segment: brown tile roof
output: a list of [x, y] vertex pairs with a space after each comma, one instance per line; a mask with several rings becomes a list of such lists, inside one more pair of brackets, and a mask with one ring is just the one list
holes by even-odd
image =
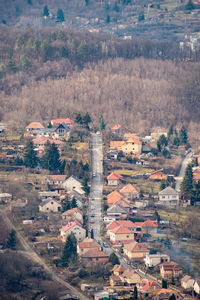
[[126, 251], [135, 252], [149, 252], [149, 250], [142, 245], [135, 241], [132, 242], [124, 246], [124, 249], [128, 250]]
[[77, 225], [78, 226], [83, 229], [80, 223], [76, 221], [71, 221], [73, 222], [70, 222], [66, 225], [61, 228], [60, 231], [66, 232], [70, 229]]
[[166, 262], [160, 265], [160, 269], [161, 268], [163, 267], [164, 271], [171, 271], [175, 270], [177, 271], [181, 271], [182, 269], [179, 264], [176, 263], [172, 261], [170, 262]]
[[75, 213], [75, 212], [79, 212], [82, 216], [82, 213], [78, 207], [74, 208], [73, 208], [66, 211], [62, 213], [63, 216], [67, 215], [71, 215]]
[[80, 248], [100, 248], [101, 246], [93, 239], [86, 237], [88, 238], [86, 238], [81, 242], [80, 242], [76, 245]]
[[92, 250], [89, 250], [80, 256], [83, 257], [88, 258], [86, 257], [94, 258], [107, 257], [108, 259], [108, 255], [106, 254], [102, 251], [98, 250], [94, 249], [96, 250], [90, 249]]
[[39, 122], [31, 122], [30, 124], [26, 126], [26, 129], [44, 129], [44, 126]]
[[68, 118], [63, 118], [61, 119], [57, 119], [51, 120], [51, 124], [54, 126], [56, 126], [58, 124], [63, 124], [61, 123], [67, 124], [70, 128], [72, 124], [72, 121]]
[[123, 193], [127, 194], [125, 193], [137, 193], [137, 195], [140, 191], [140, 188], [133, 185], [129, 183], [130, 184], [128, 184], [121, 189], [120, 192], [120, 193], [124, 194]]
[[110, 129], [114, 131], [120, 129], [121, 127], [121, 125], [120, 124], [116, 124]]
[[120, 277], [115, 275], [113, 275], [108, 278], [114, 282], [121, 282], [122, 281]]
[[130, 229], [123, 225], [119, 225], [119, 226], [114, 228], [110, 230], [112, 233], [119, 234], [134, 234], [133, 231], [130, 230]]
[[112, 172], [108, 177], [107, 175], [107, 179], [110, 180], [114, 180], [121, 179], [119, 180], [123, 179], [123, 176], [119, 174], [116, 172]]
[[66, 175], [47, 175], [46, 177], [52, 180], [65, 181], [66, 177]]
[[125, 133], [124, 135], [124, 139], [131, 142], [132, 141], [137, 144], [141, 145], [142, 144], [140, 140], [139, 141], [139, 136], [138, 138], [135, 134], [129, 133]]
[[160, 170], [156, 170], [152, 172], [151, 173], [149, 176], [162, 172], [160, 173], [163, 173], [163, 169], [158, 169]]
[[123, 272], [127, 269], [121, 265], [116, 265], [118, 264], [114, 265], [113, 270], [112, 268], [112, 272]]
[[112, 205], [113, 204], [117, 201], [123, 198], [123, 195], [116, 190], [107, 195], [107, 201], [108, 205]]

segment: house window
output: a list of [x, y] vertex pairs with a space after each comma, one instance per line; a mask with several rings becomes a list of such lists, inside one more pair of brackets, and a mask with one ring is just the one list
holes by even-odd
[[96, 261], [98, 261], [98, 258], [96, 258]]
[[53, 205], [53, 202], [50, 203]]
[[165, 196], [162, 196], [162, 199], [165, 199]]
[[132, 150], [135, 150], [135, 148], [132, 148]]
[[125, 236], [128, 238], [129, 238], [129, 235]]
[[126, 147], [125, 150], [128, 150]]
[[47, 210], [49, 210], [48, 206], [46, 209]]

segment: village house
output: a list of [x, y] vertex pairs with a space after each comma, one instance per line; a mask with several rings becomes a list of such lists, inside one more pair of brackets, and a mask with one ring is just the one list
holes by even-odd
[[166, 206], [173, 207], [177, 206], [179, 203], [179, 192], [178, 192], [174, 189], [171, 187], [169, 186], [159, 192], [159, 204]]
[[159, 285], [154, 281], [148, 280], [147, 278], [147, 282], [145, 284], [141, 285], [140, 286], [140, 281], [137, 285], [138, 293], [139, 294], [141, 298], [146, 298], [150, 296], [151, 296], [151, 295], [153, 291], [157, 291], [161, 289]]
[[60, 185], [65, 181], [66, 177], [66, 175], [47, 175], [44, 180], [45, 182], [46, 183], [50, 185]]
[[107, 226], [107, 234], [109, 237], [110, 231], [111, 230], [120, 226], [120, 225], [124, 225], [122, 226], [126, 227], [132, 231], [134, 231], [135, 227], [135, 225], [132, 221], [128, 220], [118, 220], [114, 221], [108, 225]]
[[42, 129], [44, 129], [44, 126], [39, 122], [31, 122], [30, 124], [26, 126], [26, 132], [31, 135], [38, 134], [36, 133]]
[[78, 242], [82, 241], [85, 237], [86, 235], [86, 231], [81, 225], [81, 224], [76, 221], [71, 221], [73, 222], [70, 222], [66, 225], [60, 229], [60, 237], [63, 242], [67, 242], [66, 241], [67, 236], [71, 234], [72, 232], [75, 236], [77, 241]]
[[124, 245], [123, 252], [124, 250], [124, 255], [126, 255], [129, 259], [134, 260], [138, 260], [143, 261], [147, 254], [149, 254], [149, 250], [141, 244], [135, 241], [132, 242], [128, 244]]
[[199, 167], [195, 167], [197, 168], [193, 168], [193, 180], [196, 184], [197, 183], [200, 181], [200, 171]]
[[145, 234], [143, 233], [148, 234], [157, 233], [158, 227], [158, 225], [157, 220], [147, 220], [143, 222], [135, 222], [135, 224], [136, 226], [141, 228], [142, 233]]
[[51, 198], [49, 198], [40, 203], [39, 207], [39, 211], [42, 212], [60, 212], [62, 207], [57, 201]]
[[8, 193], [1, 193], [0, 196], [0, 203], [7, 203], [11, 201], [12, 199], [12, 195]]
[[113, 205], [119, 200], [123, 199], [123, 195], [119, 192], [116, 190], [114, 190], [114, 191], [107, 195], [107, 205], [110, 207]]
[[117, 264], [116, 268], [114, 267], [112, 271], [113, 273], [113, 275], [109, 277], [110, 285], [111, 287], [122, 286], [134, 286], [140, 281], [140, 277], [135, 271], [128, 268], [120, 267]]
[[111, 128], [112, 132], [117, 133], [119, 133], [121, 128], [121, 125], [120, 124], [116, 124]]
[[176, 263], [172, 261], [171, 262], [167, 262], [160, 265], [160, 274], [163, 279], [170, 279], [175, 278], [173, 279], [179, 278], [182, 274], [182, 269], [179, 264]]
[[62, 184], [63, 188], [64, 188], [68, 191], [72, 191], [76, 189], [81, 189], [82, 187], [82, 183], [76, 178], [73, 176], [71, 176], [65, 180]]
[[112, 270], [112, 273], [116, 276], [118, 276], [122, 274], [122, 273], [127, 269], [121, 265], [116, 264], [116, 266], [115, 264]]
[[130, 240], [134, 240], [134, 233], [128, 228], [123, 225], [118, 225], [120, 226], [113, 228], [115, 229], [110, 230], [110, 235], [109, 233], [110, 241], [113, 242], [120, 241], [122, 243], [125, 241]]
[[88, 263], [86, 262], [99, 263], [108, 263], [109, 257], [109, 255], [108, 255], [102, 251], [98, 249], [97, 251], [97, 249], [93, 250], [94, 249], [89, 249], [89, 250], [82, 254], [81, 255], [81, 259], [82, 261]]
[[135, 186], [131, 184], [128, 184], [121, 189], [120, 190], [119, 192], [128, 200], [138, 199], [140, 196], [140, 188]]
[[80, 181], [73, 176], [71, 176], [65, 180], [62, 184], [62, 187], [67, 191], [67, 195], [72, 199], [74, 197], [76, 198], [77, 204], [79, 208], [82, 208], [84, 199], [86, 194], [82, 187], [82, 185]]
[[199, 295], [200, 293], [200, 279], [198, 278], [199, 279], [195, 279], [194, 286], [193, 286], [195, 293]]
[[166, 289], [162, 288], [163, 289], [152, 291], [151, 294], [151, 298], [152, 296], [154, 300], [167, 300], [171, 297], [170, 296], [174, 295], [176, 300], [183, 300], [183, 296], [179, 293], [175, 292], [175, 291], [170, 289]]
[[68, 140], [70, 136], [70, 128], [66, 125], [63, 123], [61, 124], [59, 124], [57, 128], [54, 131], [52, 137], [56, 139]]
[[120, 184], [123, 178], [123, 176], [122, 176], [116, 172], [111, 173], [109, 176], [107, 176], [108, 185], [116, 186]]
[[84, 255], [88, 250], [101, 251], [101, 245], [97, 243], [94, 239], [87, 237], [83, 240], [84, 241], [78, 243], [77, 246], [77, 252], [81, 257], [83, 253]]
[[141, 154], [142, 150], [142, 143], [139, 139], [138, 137], [133, 134], [125, 134], [124, 136], [124, 140], [122, 141], [111, 141], [110, 144], [110, 149], [113, 150], [117, 150], [118, 152], [122, 151], [122, 153], [126, 156], [138, 156]]
[[163, 254], [157, 253], [159, 254], [147, 254], [144, 260], [146, 266], [149, 267], [153, 267], [160, 264], [165, 262], [169, 262], [170, 260], [170, 256], [166, 255], [167, 254]]
[[66, 223], [73, 221], [78, 221], [82, 226], [83, 222], [83, 214], [78, 207], [74, 208], [73, 208], [66, 211], [62, 213], [62, 220]]
[[117, 203], [112, 206], [108, 208], [106, 213], [108, 217], [114, 217], [116, 219], [126, 219], [129, 212], [129, 210], [125, 207], [124, 207]]
[[186, 290], [190, 290], [193, 289], [195, 281], [195, 279], [194, 279], [190, 276], [189, 275], [185, 275], [181, 280], [181, 287]]
[[58, 199], [56, 200], [60, 199], [60, 196], [58, 192], [52, 191], [41, 191], [37, 194], [39, 194], [39, 198], [42, 200], [49, 199], [47, 198]]
[[56, 128], [57, 127], [61, 124], [65, 124], [67, 127], [71, 128], [72, 124], [72, 121], [68, 118], [59, 118], [61, 119], [57, 119], [51, 120], [51, 123], [52, 127]]
[[160, 170], [153, 171], [151, 174], [150, 172], [149, 179], [156, 180], [165, 180], [167, 179], [167, 175], [163, 173], [163, 169], [158, 169]]

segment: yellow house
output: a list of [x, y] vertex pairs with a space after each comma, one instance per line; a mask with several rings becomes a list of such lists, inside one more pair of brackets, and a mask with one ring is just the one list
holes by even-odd
[[111, 141], [110, 143], [110, 147], [111, 149], [115, 149], [119, 151], [122, 151], [124, 155], [129, 156], [137, 156], [141, 154], [142, 150], [142, 143], [139, 139], [138, 137], [133, 134], [126, 135], [124, 141]]
[[135, 241], [132, 241], [134, 242], [125, 245], [123, 249], [124, 253], [129, 259], [142, 260], [146, 257], [147, 254], [149, 254], [149, 250], [147, 249], [143, 246]]
[[56, 201], [55, 200], [51, 198], [48, 198], [45, 200], [41, 203], [40, 203], [39, 207], [39, 211], [42, 212], [57, 212], [61, 211], [62, 206]]
[[182, 269], [179, 264], [176, 263], [172, 261], [170, 262], [166, 262], [160, 265], [160, 274], [162, 278], [166, 279], [177, 278], [181, 276], [182, 274]]
[[134, 240], [134, 232], [132, 231], [128, 228], [123, 225], [120, 225], [111, 230], [110, 231], [109, 233], [111, 242], [121, 241], [130, 240]]

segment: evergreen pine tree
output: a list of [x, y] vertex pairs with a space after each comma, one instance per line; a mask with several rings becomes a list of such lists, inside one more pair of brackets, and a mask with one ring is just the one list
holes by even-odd
[[75, 262], [77, 258], [77, 242], [74, 234], [72, 233], [68, 236], [67, 237], [65, 245], [62, 256], [61, 261], [62, 259], [62, 264], [64, 267], [68, 266], [70, 262]]
[[64, 22], [65, 21], [64, 14], [62, 9], [58, 9], [57, 12], [57, 21], [60, 22]]
[[45, 169], [49, 169], [51, 171], [55, 171], [59, 169], [61, 165], [60, 159], [60, 155], [57, 146], [56, 147], [55, 143], [50, 144], [48, 141], [45, 147], [45, 152], [42, 158], [42, 164]]
[[71, 203], [71, 207], [74, 208], [78, 206], [77, 203], [76, 198], [74, 196]]
[[14, 229], [13, 228], [9, 236], [7, 243], [7, 248], [13, 249], [14, 250], [16, 246], [16, 233]]
[[186, 128], [183, 126], [182, 126], [179, 132], [179, 139], [181, 144], [187, 144], [188, 140]]
[[105, 129], [105, 125], [103, 117], [103, 115], [101, 115], [99, 119], [99, 127], [100, 131], [106, 130]]
[[162, 280], [162, 287], [163, 289], [167, 289], [168, 285], [167, 286], [167, 281], [163, 279]]
[[136, 300], [138, 299], [138, 294], [137, 287], [136, 285], [134, 288], [134, 296], [133, 294], [134, 300]]
[[27, 143], [25, 147], [24, 159], [24, 163], [26, 167], [28, 167], [33, 168], [37, 166], [38, 160], [36, 153], [34, 150], [34, 146], [32, 141], [31, 141]]
[[45, 5], [43, 11], [43, 16], [49, 17], [47, 16], [49, 16], [49, 11], [47, 5]]
[[81, 124], [83, 123], [82, 117], [80, 113], [78, 114], [77, 115], [75, 119], [75, 122]]
[[193, 177], [192, 166], [189, 164], [186, 169], [185, 172], [183, 180], [181, 184], [181, 192], [182, 194], [190, 197], [192, 192], [193, 186]]
[[120, 263], [119, 259], [115, 253], [113, 252], [112, 252], [109, 257], [109, 262], [114, 266], [116, 264], [120, 265]]
[[84, 125], [85, 124], [88, 128], [89, 123], [93, 122], [92, 121], [90, 116], [88, 112], [87, 112], [83, 118]]
[[95, 230], [91, 229], [91, 238], [94, 239], [94, 231]]
[[171, 136], [172, 136], [174, 132], [173, 127], [173, 125], [171, 125], [168, 131], [167, 138], [168, 136], [168, 140], [169, 140]]

